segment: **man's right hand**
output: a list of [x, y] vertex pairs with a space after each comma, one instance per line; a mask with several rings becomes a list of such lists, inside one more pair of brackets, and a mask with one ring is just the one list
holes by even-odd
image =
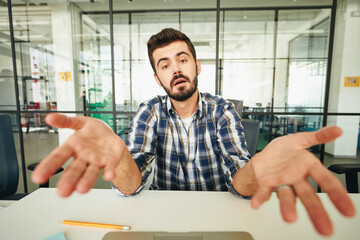
[[[57, 184], [58, 191], [58, 195], [62, 197], [68, 197], [74, 190], [84, 194], [89, 191], [94, 185], [98, 177], [100, 170], [103, 170], [103, 180], [112, 181], [116, 176], [115, 169], [121, 164], [127, 170], [138, 170], [136, 165], [127, 149], [126, 145], [123, 140], [119, 137], [102, 121], [94, 118], [80, 116], [74, 117], [70, 117], [52, 112], [45, 117], [46, 123], [57, 128], [70, 128], [76, 131], [63, 144], [55, 149], [39, 163], [32, 175], [32, 181], [36, 183], [44, 183], [68, 160], [73, 156], [73, 160], [63, 173]], [[135, 182], [131, 179], [130, 182]]]

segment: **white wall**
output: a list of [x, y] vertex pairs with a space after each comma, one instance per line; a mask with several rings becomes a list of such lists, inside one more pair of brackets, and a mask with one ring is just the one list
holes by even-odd
[[[360, 17], [351, 17], [351, 12], [357, 10], [357, 0], [348, 0], [346, 5], [339, 5], [343, 8], [338, 8], [336, 21], [334, 43], [334, 47], [332, 67], [329, 106], [329, 112], [360, 112], [360, 87], [344, 87], [344, 78], [347, 76], [360, 76]], [[356, 157], [358, 133], [359, 127], [359, 116], [340, 116], [338, 117], [329, 117], [328, 125], [336, 125], [340, 127], [344, 130], [344, 135], [334, 142], [326, 145], [325, 151], [337, 157]]]

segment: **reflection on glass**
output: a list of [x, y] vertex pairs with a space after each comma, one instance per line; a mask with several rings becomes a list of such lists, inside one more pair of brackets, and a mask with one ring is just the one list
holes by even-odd
[[54, 84], [54, 60], [53, 37], [52, 30], [53, 24], [52, 13], [53, 9], [46, 4], [38, 6], [23, 4], [13, 4], [12, 8], [13, 14], [13, 22], [15, 42], [16, 58], [18, 81], [19, 86], [20, 104], [22, 110], [34, 109], [34, 105], [39, 110], [56, 110], [56, 96]]
[[275, 11], [270, 10], [268, 11], [225, 11], [223, 16], [224, 20], [222, 32], [223, 38], [221, 41], [221, 46], [223, 49], [223, 58], [228, 59], [268, 59], [273, 57], [274, 22]]
[[291, 7], [312, 6], [331, 6], [333, 2], [332, 0], [306, 0], [298, 1], [294, 0], [290, 1], [276, 0], [271, 1], [263, 0], [248, 0], [244, 1], [225, 0], [221, 0], [220, 3], [222, 8], [236, 8], [257, 7], [288, 7], [293, 8]]
[[243, 100], [245, 107], [266, 107], [270, 105], [273, 73], [273, 50], [274, 28], [274, 11], [271, 10], [267, 11], [225, 11], [221, 43], [221, 55], [220, 63], [221, 65], [222, 93], [225, 98]]
[[313, 9], [309, 10], [287, 10], [279, 11], [278, 33], [277, 40], [277, 56], [276, 69], [274, 107], [277, 111], [294, 112], [321, 112], [323, 111], [326, 76], [328, 45], [330, 17], [330, 9]]
[[9, 19], [7, 13], [8, 10], [6, 5], [0, 7], [0, 10], [2, 14], [0, 20], [0, 32], [3, 34], [0, 34], [0, 94], [0, 110], [16, 110], [15, 86], [14, 81], [14, 75], [12, 61], [11, 47], [10, 38], [9, 23]]
[[244, 101], [244, 107], [247, 109], [255, 107], [269, 107], [271, 100], [271, 94], [273, 70], [273, 64], [271, 60], [224, 60], [223, 83], [223, 96], [226, 98], [242, 100]]
[[36, 109], [49, 111], [54, 110], [66, 111], [83, 110], [88, 110], [89, 89], [96, 89], [96, 103], [101, 102], [103, 106], [111, 97], [111, 68], [109, 26], [109, 14], [88, 14], [83, 11], [97, 11], [103, 6], [108, 7], [108, 2], [104, 0], [100, 3], [78, 4], [74, 1], [59, 0], [55, 3], [47, 1], [39, 1], [35, 4], [21, 3], [13, 3], [13, 20], [16, 49], [17, 73], [19, 77], [20, 104], [23, 110], [32, 110], [36, 104]]
[[[110, 31], [109, 18], [108, 14], [85, 14], [80, 12], [81, 26], [79, 34], [75, 39], [77, 43], [79, 62], [80, 92], [82, 99], [83, 110], [96, 111], [112, 111], [112, 85], [111, 62], [110, 35]], [[96, 114], [99, 118], [102, 114]], [[77, 20], [77, 16], [72, 16]]]
[[168, 10], [189, 9], [195, 9], [212, 8], [216, 8], [216, 0], [150, 0], [152, 1], [146, 0], [124, 0], [118, 1], [120, 0], [114, 0], [113, 3], [113, 9], [116, 11], [142, 10], [152, 11], [153, 10], [157, 11], [162, 10]]
[[159, 87], [154, 78], [154, 72], [148, 59], [147, 48], [147, 42], [150, 37], [165, 28], [171, 27], [179, 30], [179, 14], [176, 12], [151, 12], [149, 13], [135, 13], [131, 15], [132, 22], [130, 35], [132, 40], [131, 43], [131, 60], [130, 79], [131, 83], [132, 99], [129, 99], [134, 110], [137, 108], [140, 103], [157, 95], [163, 95], [166, 93]]
[[215, 74], [216, 66], [215, 62], [216, 56], [216, 12], [202, 11], [204, 12], [181, 12], [180, 19], [180, 30], [184, 32], [188, 36], [192, 42], [195, 48], [197, 57], [200, 61], [201, 67], [201, 72], [198, 78], [198, 87], [201, 92], [207, 92], [215, 95], [215, 80], [216, 72]]

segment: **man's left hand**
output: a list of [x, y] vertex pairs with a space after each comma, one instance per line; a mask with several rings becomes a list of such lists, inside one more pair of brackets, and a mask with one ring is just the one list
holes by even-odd
[[351, 217], [355, 215], [355, 208], [347, 192], [339, 180], [329, 171], [322, 165], [318, 158], [307, 150], [311, 146], [330, 142], [334, 140], [342, 134], [342, 130], [337, 127], [326, 127], [314, 132], [306, 132], [298, 133], [278, 138], [269, 143], [264, 150], [257, 154], [251, 159], [254, 171], [259, 187], [252, 199], [251, 204], [253, 208], [258, 208], [266, 201], [270, 198], [272, 192], [276, 190], [279, 198], [281, 211], [283, 218], [286, 222], [294, 222], [297, 217], [295, 205], [297, 196], [300, 199], [306, 209], [313, 224], [318, 232], [323, 235], [331, 235], [333, 232], [333, 227], [330, 219], [314, 189], [310, 184], [308, 178], [312, 177], [315, 182], [320, 186], [322, 190], [328, 194], [331, 200], [338, 210], [345, 216]]

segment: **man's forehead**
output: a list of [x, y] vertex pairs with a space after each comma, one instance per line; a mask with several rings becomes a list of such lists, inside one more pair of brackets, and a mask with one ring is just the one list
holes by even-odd
[[169, 58], [175, 56], [179, 53], [183, 52], [189, 54], [187, 55], [191, 55], [191, 53], [186, 42], [180, 41], [175, 41], [165, 46], [158, 48], [155, 51], [154, 49], [153, 55], [155, 62], [157, 59], [164, 58]]

